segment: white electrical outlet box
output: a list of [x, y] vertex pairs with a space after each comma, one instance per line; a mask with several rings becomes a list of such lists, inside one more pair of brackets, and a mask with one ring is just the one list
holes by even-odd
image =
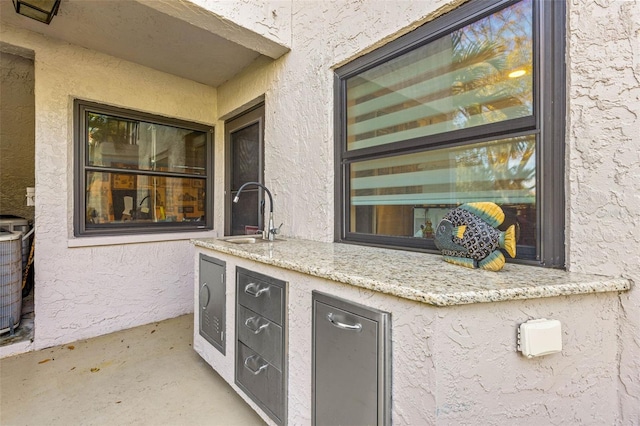
[[529, 358], [537, 357], [551, 354], [561, 352], [562, 348], [562, 334], [560, 321], [556, 320], [543, 319], [539, 319], [531, 320], [521, 324], [518, 329], [518, 342], [517, 340], [518, 349], [525, 356]]
[[29, 206], [35, 206], [35, 187], [27, 187], [26, 190], [26, 205]]

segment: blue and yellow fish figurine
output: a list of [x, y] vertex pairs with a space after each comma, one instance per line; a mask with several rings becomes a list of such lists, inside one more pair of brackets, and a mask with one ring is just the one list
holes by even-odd
[[435, 235], [435, 243], [447, 262], [471, 268], [479, 268], [492, 271], [500, 271], [505, 263], [505, 258], [499, 248], [503, 249], [513, 258], [516, 254], [515, 226], [511, 225], [505, 232], [495, 229], [503, 223], [505, 216], [501, 208], [493, 202], [477, 202], [463, 204], [447, 213], [438, 225]]

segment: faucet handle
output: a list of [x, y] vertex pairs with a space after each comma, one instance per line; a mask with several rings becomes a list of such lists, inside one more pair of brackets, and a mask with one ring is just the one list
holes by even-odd
[[273, 234], [279, 234], [280, 232], [280, 230], [283, 225], [283, 223], [281, 223], [277, 228], [273, 228], [272, 231]]

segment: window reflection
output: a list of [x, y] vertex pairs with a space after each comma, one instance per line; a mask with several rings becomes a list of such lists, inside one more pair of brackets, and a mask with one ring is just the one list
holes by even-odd
[[536, 141], [533, 135], [467, 145], [460, 147], [446, 148], [351, 163], [350, 172], [351, 232], [395, 236], [432, 238], [429, 228], [436, 225], [451, 208], [466, 202], [490, 201], [501, 205], [507, 216], [506, 224], [519, 223], [521, 239], [518, 243], [535, 246], [536, 222]]
[[438, 39], [347, 80], [347, 150], [365, 148], [528, 116], [533, 115], [532, 5], [530, 0], [525, 0], [497, 12]]
[[120, 173], [114, 173], [87, 171], [86, 212], [86, 222], [88, 227], [115, 223], [134, 222], [138, 223], [165, 222], [199, 222], [205, 220], [205, 196], [204, 179], [160, 177]]
[[102, 114], [88, 113], [88, 165], [93, 166], [98, 166], [195, 174], [200, 175], [205, 175], [205, 158], [206, 134], [201, 132], [139, 121], [134, 121]]

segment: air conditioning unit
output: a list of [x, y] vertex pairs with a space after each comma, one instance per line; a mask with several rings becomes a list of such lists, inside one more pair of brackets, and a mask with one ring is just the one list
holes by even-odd
[[18, 232], [0, 230], [0, 334], [11, 331], [19, 325], [21, 316], [22, 306], [22, 257], [21, 253], [22, 233]]
[[[29, 221], [24, 218], [12, 215], [0, 214], [0, 229], [7, 231], [11, 231], [22, 232], [22, 236], [26, 235], [30, 229]], [[28, 260], [30, 249], [30, 244], [29, 239], [23, 239], [22, 244], [22, 269], [24, 269]]]

